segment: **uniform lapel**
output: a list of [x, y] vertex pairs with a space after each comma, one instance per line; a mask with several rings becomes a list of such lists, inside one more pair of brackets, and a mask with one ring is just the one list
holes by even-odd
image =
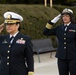
[[[67, 31], [71, 28], [72, 24], [71, 24], [67, 27]], [[64, 32], [65, 32], [65, 29], [63, 24], [62, 27], [61, 27]]]
[[7, 41], [8, 45], [9, 43], [10, 37], [8, 33], [5, 40]]
[[63, 24], [61, 27], [61, 28], [64, 32], [65, 31], [64, 26]]
[[70, 24], [67, 29], [67, 33], [68, 32], [70, 31], [68, 30], [72, 28], [72, 24]]
[[19, 38], [20, 37], [20, 33], [18, 33], [15, 37], [12, 43], [12, 46], [15, 42], [16, 44], [16, 42]]

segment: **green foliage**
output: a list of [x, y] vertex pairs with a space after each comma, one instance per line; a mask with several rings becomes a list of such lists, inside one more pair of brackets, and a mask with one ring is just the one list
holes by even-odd
[[[24, 20], [21, 24], [21, 28], [20, 32], [24, 34], [28, 34], [27, 35], [31, 36], [32, 39], [37, 39], [46, 38], [50, 38], [45, 36], [42, 34], [42, 33], [45, 26], [49, 19], [52, 19], [56, 16], [61, 12], [63, 12], [61, 11], [65, 8], [71, 8], [74, 12], [75, 17], [76, 17], [76, 13], [75, 10], [76, 12], [76, 7], [70, 7], [58, 5], [54, 5], [53, 8], [47, 7], [42, 6], [44, 5], [22, 5], [18, 4], [20, 5], [14, 4], [15, 5], [2, 4], [4, 5], [0, 5], [0, 24], [4, 22], [3, 14], [7, 11], [9, 11], [7, 10], [15, 12], [23, 16]], [[55, 40], [55, 36], [51, 36], [53, 37], [49, 37], [51, 38], [53, 42], [53, 46], [56, 47], [57, 45]], [[60, 25], [61, 21], [59, 21], [53, 26], [56, 27], [58, 25]], [[6, 30], [4, 30], [2, 34], [6, 34]]]
[[[20, 32], [24, 34], [30, 35], [32, 38], [33, 39], [35, 39], [48, 38], [42, 34], [43, 30], [43, 28], [44, 28], [46, 24], [49, 19], [53, 19], [55, 16], [59, 14], [59, 12], [55, 9], [49, 7], [45, 7], [42, 5], [9, 5], [5, 4], [7, 5], [3, 4], [5, 5], [0, 5], [0, 12], [1, 10], [0, 15], [0, 23], [4, 22], [3, 14], [7, 11], [9, 11], [7, 10], [15, 12], [23, 16], [24, 20], [21, 24], [21, 28]], [[6, 34], [6, 33], [5, 29], [2, 34]]]
[[1, 0], [0, 3], [3, 3], [1, 4], [6, 3], [8, 2], [5, 0]]
[[11, 1], [7, 0], [1, 0], [0, 3], [3, 4], [40, 4], [44, 3], [44, 0], [9, 0]]
[[[9, 0], [11, 1], [7, 0], [0, 0], [0, 3], [3, 4], [43, 4], [44, 2], [44, 0]], [[76, 0], [52, 0], [54, 4], [66, 4], [64, 3], [68, 4], [68, 2], [71, 3], [72, 2], [76, 2]], [[47, 0], [48, 5], [50, 2], [50, 0]]]
[[67, 0], [67, 2], [72, 2], [76, 1], [76, 0]]
[[68, 8], [72, 10], [73, 10], [75, 18], [76, 18], [76, 6], [73, 6], [69, 7], [71, 6], [67, 6], [57, 5], [53, 5], [53, 8], [57, 9], [59, 12], [63, 12], [61, 11], [65, 8]]

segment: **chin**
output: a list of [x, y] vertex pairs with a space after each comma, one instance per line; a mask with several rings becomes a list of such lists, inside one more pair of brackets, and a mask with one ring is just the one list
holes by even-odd
[[7, 33], [11, 33], [12, 31], [11, 30], [7, 30]]

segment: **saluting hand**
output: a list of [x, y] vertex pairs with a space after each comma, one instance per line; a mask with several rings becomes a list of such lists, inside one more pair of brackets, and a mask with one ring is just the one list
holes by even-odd
[[4, 28], [4, 24], [3, 22], [0, 26], [0, 34]]

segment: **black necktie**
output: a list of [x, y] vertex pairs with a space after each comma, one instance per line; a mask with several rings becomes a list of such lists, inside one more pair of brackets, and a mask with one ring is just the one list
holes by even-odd
[[65, 31], [67, 31], [67, 25], [64, 26]]
[[[14, 39], [14, 36], [13, 36], [10, 38], [10, 44], [12, 44], [13, 41], [12, 41]], [[12, 42], [11, 42], [12, 41]]]

